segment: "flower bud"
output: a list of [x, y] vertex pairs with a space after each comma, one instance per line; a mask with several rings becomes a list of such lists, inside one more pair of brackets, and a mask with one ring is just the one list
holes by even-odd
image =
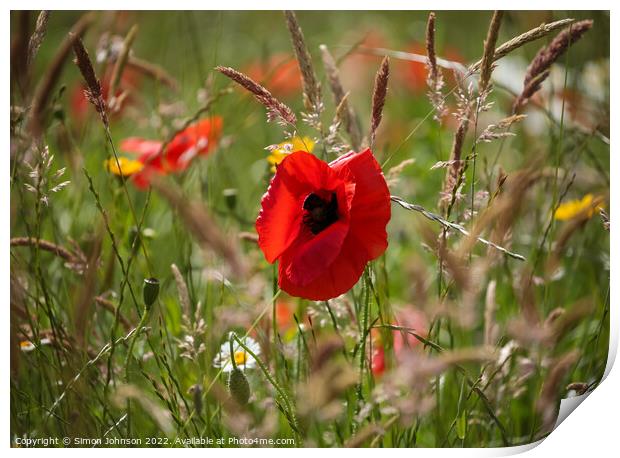
[[151, 277], [144, 280], [143, 293], [143, 298], [146, 308], [150, 309], [152, 305], [156, 300], [158, 296], [159, 290], [159, 281], [155, 278]]
[[196, 384], [191, 386], [188, 390], [188, 394], [191, 394], [192, 396], [196, 413], [200, 416], [202, 412], [202, 390], [200, 384]]
[[234, 368], [229, 374], [228, 385], [228, 389], [230, 394], [240, 405], [244, 405], [248, 403], [251, 394], [250, 389], [249, 383], [246, 376], [242, 370], [238, 368]]

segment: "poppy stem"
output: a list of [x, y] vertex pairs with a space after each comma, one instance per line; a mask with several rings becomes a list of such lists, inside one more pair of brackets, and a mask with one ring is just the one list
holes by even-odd
[[230, 351], [230, 358], [232, 363], [233, 369], [233, 370], [237, 370], [237, 366], [235, 356], [235, 352], [233, 346], [233, 342], [235, 338], [236, 340], [236, 335], [233, 331], [232, 333], [231, 331], [229, 339]]
[[277, 281], [277, 273], [275, 263], [272, 268], [273, 280], [272, 313], [272, 321], [273, 343], [272, 341], [273, 349], [273, 357], [274, 367], [277, 374], [278, 371], [278, 336], [277, 313], [277, 299], [279, 292]]
[[290, 400], [287, 394], [282, 387], [278, 384], [265, 365], [251, 349], [237, 336], [233, 334], [234, 338], [237, 342], [256, 362], [267, 379], [278, 393], [284, 402], [286, 409], [285, 413], [290, 426], [300, 440], [301, 438], [299, 435], [300, 433], [296, 417]]
[[[124, 368], [125, 376], [125, 383], [130, 384], [130, 379], [129, 368], [132, 357], [133, 350], [137, 339], [146, 323], [149, 316], [149, 311], [147, 307], [145, 307], [140, 321], [137, 327], [135, 328], [136, 330], [132, 336], [129, 344], [128, 351], [126, 356]], [[127, 433], [129, 437], [131, 434], [131, 401], [128, 397], [126, 400], [127, 428]]]
[[364, 274], [364, 288], [363, 301], [364, 299], [363, 310], [360, 349], [359, 374], [359, 384], [357, 390], [358, 401], [363, 401], [363, 387], [364, 371], [366, 359], [366, 342], [368, 334], [367, 331], [368, 327], [370, 299], [370, 277], [368, 267], [366, 267]]

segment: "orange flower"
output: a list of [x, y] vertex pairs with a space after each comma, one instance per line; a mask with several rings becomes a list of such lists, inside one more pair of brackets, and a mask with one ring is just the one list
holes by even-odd
[[301, 80], [299, 68], [295, 58], [291, 55], [283, 53], [275, 53], [266, 60], [256, 61], [247, 66], [244, 71], [249, 77], [262, 84], [277, 97], [289, 97], [300, 93], [301, 89]]
[[285, 332], [294, 324], [293, 310], [289, 303], [281, 300], [276, 303], [276, 322], [278, 329]]
[[[423, 58], [419, 61], [409, 61], [399, 60], [397, 64], [397, 70], [396, 75], [399, 80], [414, 93], [419, 94], [425, 94], [428, 90], [427, 80], [426, 55], [426, 51], [425, 44], [420, 42], [413, 42], [406, 48], [406, 52], [419, 55]], [[463, 62], [463, 58], [455, 48], [446, 48], [443, 53], [438, 51], [438, 57], [457, 62]], [[447, 86], [452, 87], [455, 83], [453, 72], [442, 68], [442, 74]]]

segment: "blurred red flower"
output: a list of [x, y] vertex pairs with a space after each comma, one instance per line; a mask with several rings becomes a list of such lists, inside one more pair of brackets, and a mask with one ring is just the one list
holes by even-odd
[[376, 72], [381, 62], [382, 56], [373, 53], [380, 48], [389, 48], [389, 41], [379, 29], [373, 28], [372, 29], [360, 30], [355, 29], [346, 34], [342, 42], [349, 43], [356, 43], [355, 47], [339, 64], [341, 79], [344, 87], [353, 94], [358, 91], [367, 90], [367, 88], [372, 86]]
[[[427, 70], [425, 60], [421, 62], [400, 60], [397, 65], [399, 70], [396, 74], [406, 87], [416, 94], [424, 94], [428, 91], [427, 78]], [[463, 62], [463, 56], [454, 48], [446, 48], [444, 53], [439, 53], [439, 57], [456, 62]], [[424, 43], [414, 42], [407, 47], [406, 52], [420, 55], [425, 57], [427, 53], [426, 48]], [[441, 69], [449, 91], [456, 82], [452, 70]]]
[[385, 350], [384, 345], [382, 341], [380, 331], [376, 327], [371, 330], [371, 343], [372, 341], [371, 350], [371, 357], [370, 366], [372, 374], [376, 377], [382, 376], [385, 371]]
[[[408, 307], [397, 312], [394, 325], [408, 330], [392, 330], [393, 348], [397, 363], [401, 363], [407, 356], [413, 350], [420, 346], [421, 342], [410, 333], [413, 332], [424, 338], [428, 337], [428, 322], [424, 313], [411, 307]], [[370, 364], [371, 370], [374, 376], [380, 376], [386, 371], [385, 356], [385, 346], [379, 329], [373, 328], [371, 332], [372, 351]]]
[[291, 55], [283, 53], [275, 53], [266, 60], [254, 61], [244, 69], [244, 72], [253, 79], [268, 88], [275, 96], [282, 97], [289, 97], [300, 93], [301, 89], [301, 77], [299, 68], [296, 59]]
[[119, 147], [123, 152], [135, 153], [139, 155], [139, 161], [144, 164], [144, 169], [131, 177], [135, 185], [142, 189], [147, 188], [153, 175], [158, 174], [164, 175], [172, 172], [179, 172], [185, 170], [196, 156], [209, 154], [216, 146], [222, 131], [222, 117], [213, 116], [194, 123], [175, 135], [162, 152], [163, 142], [134, 137], [128, 138], [121, 141]]
[[383, 254], [388, 245], [386, 227], [391, 215], [389, 191], [380, 167], [369, 148], [360, 153], [350, 152], [328, 164], [318, 159], [310, 153], [298, 151], [287, 156], [278, 167], [267, 191], [262, 199], [260, 212], [256, 222], [260, 247], [269, 263], [279, 260], [278, 283], [281, 289], [293, 296], [314, 300], [325, 300], [339, 296], [352, 288], [362, 274], [367, 263]]
[[397, 330], [393, 330], [393, 345], [395, 354], [397, 361], [401, 362], [411, 350], [422, 344], [417, 338], [410, 333], [412, 332], [424, 338], [428, 338], [428, 322], [425, 314], [421, 311], [412, 307], [408, 307], [396, 313], [396, 325], [403, 328], [407, 328], [410, 332]]
[[[83, 83], [78, 83], [73, 86], [69, 95], [70, 112], [73, 120], [79, 125], [83, 123], [87, 116], [91, 107], [90, 103], [86, 97], [85, 93], [86, 87]], [[128, 105], [134, 102], [134, 98], [131, 93], [136, 90], [141, 84], [141, 75], [130, 68], [126, 68], [123, 72], [120, 82], [115, 94], [118, 98], [126, 90], [128, 95], [120, 106], [119, 111], [111, 113], [111, 119], [115, 119], [120, 112]], [[111, 83], [112, 72], [108, 69], [105, 73], [101, 81], [102, 93], [104, 100], [108, 100]]]

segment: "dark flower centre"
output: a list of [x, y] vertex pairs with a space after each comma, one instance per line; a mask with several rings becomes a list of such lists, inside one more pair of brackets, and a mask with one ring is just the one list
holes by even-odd
[[310, 193], [305, 199], [303, 205], [303, 209], [306, 210], [303, 219], [304, 224], [310, 229], [313, 234], [318, 234], [332, 224], [338, 220], [338, 209], [336, 192], [331, 194], [331, 199], [329, 202], [323, 199], [314, 193]]

